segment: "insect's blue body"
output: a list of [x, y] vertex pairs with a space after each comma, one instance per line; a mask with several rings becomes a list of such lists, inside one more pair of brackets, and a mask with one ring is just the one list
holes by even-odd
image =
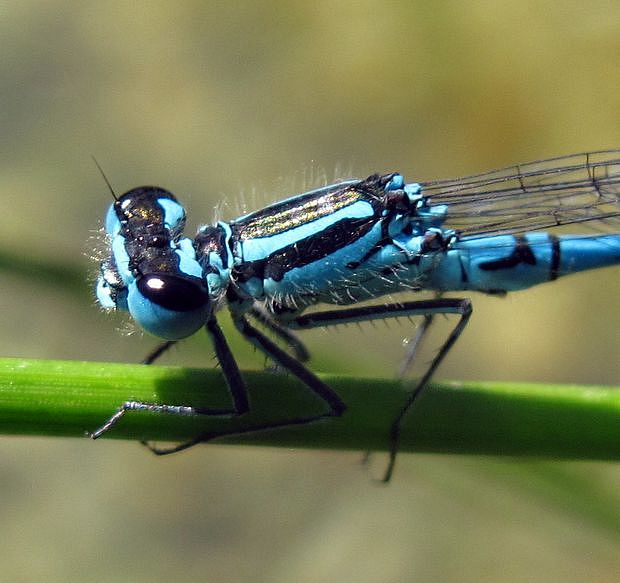
[[[243, 382], [215, 319], [216, 309], [226, 302], [238, 329], [252, 342], [293, 373], [329, 404], [327, 415], [340, 415], [346, 408], [337, 395], [292, 356], [280, 348], [249, 323], [247, 315], [270, 327], [299, 357], [303, 350], [288, 330], [401, 315], [460, 313], [461, 320], [406, 404], [404, 414], [465, 325], [470, 311], [469, 300], [443, 300], [345, 308], [329, 312], [305, 312], [315, 304], [349, 305], [406, 291], [432, 290], [438, 292], [472, 290], [498, 294], [522, 289], [572, 273], [620, 263], [620, 234], [605, 233], [605, 227], [620, 223], [620, 152], [610, 151], [548, 160], [458, 180], [406, 184], [400, 174], [373, 175], [363, 181], [350, 180], [292, 197], [232, 221], [200, 228], [193, 241], [182, 236], [186, 213], [171, 193], [157, 187], [141, 187], [121, 195], [109, 209], [105, 225], [110, 243], [109, 257], [102, 264], [96, 295], [104, 308], [127, 310], [142, 328], [170, 342], [185, 338], [206, 324], [233, 395], [233, 409], [223, 414], [240, 415], [249, 408]], [[190, 408], [129, 402], [95, 436], [107, 430], [125, 410], [142, 408], [178, 414], [203, 414]], [[573, 235], [548, 233], [543, 229], [579, 223], [598, 226], [599, 233]], [[397, 441], [402, 414], [391, 431], [394, 445]], [[281, 424], [309, 422], [315, 418], [295, 419]], [[195, 442], [214, 437], [202, 434]]]

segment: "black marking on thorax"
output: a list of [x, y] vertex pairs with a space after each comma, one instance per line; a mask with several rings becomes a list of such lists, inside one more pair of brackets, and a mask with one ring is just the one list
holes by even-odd
[[230, 224], [234, 240], [241, 241], [260, 236], [265, 237], [272, 236], [329, 215], [340, 209], [360, 201], [369, 203], [374, 213], [362, 218], [343, 218], [326, 228], [274, 251], [263, 259], [252, 261], [244, 261], [233, 269], [233, 278], [242, 283], [254, 277], [281, 281], [286, 273], [295, 268], [299, 268], [319, 260], [355, 242], [367, 234], [381, 218], [384, 210], [384, 187], [394, 174], [381, 176], [374, 175], [361, 182], [325, 193], [298, 197], [294, 199], [273, 205]]
[[280, 282], [286, 273], [295, 268], [299, 268], [319, 260], [343, 248], [367, 234], [376, 225], [376, 220], [372, 217], [352, 219], [344, 219], [318, 233], [286, 246], [260, 260], [252, 261], [244, 261], [233, 269], [235, 279], [241, 283], [255, 277], [265, 279], [269, 278]]

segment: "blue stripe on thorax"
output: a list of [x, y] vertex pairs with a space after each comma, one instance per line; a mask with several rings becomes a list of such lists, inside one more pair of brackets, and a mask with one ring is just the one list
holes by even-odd
[[353, 204], [327, 215], [301, 223], [295, 227], [267, 237], [246, 239], [242, 241], [238, 241], [236, 254], [239, 260], [246, 262], [262, 260], [284, 249], [311, 237], [319, 235], [345, 219], [360, 219], [373, 217], [374, 211], [372, 207], [368, 202], [359, 200]]

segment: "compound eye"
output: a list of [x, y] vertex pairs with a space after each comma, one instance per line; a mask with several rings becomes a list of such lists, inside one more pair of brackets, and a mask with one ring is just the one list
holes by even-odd
[[177, 312], [189, 312], [205, 306], [209, 300], [208, 294], [201, 281], [172, 275], [152, 274], [138, 278], [136, 283], [139, 291], [145, 298], [166, 309]]

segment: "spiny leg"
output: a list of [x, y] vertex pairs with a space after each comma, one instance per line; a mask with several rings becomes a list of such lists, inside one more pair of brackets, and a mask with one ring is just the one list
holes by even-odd
[[417, 383], [394, 420], [390, 429], [390, 457], [383, 481], [388, 482], [392, 475], [398, 451], [403, 421], [415, 402], [422, 393], [434, 373], [456, 341], [464, 329], [472, 313], [472, 307], [469, 299], [435, 299], [382, 305], [368, 306], [313, 313], [301, 316], [291, 321], [289, 325], [294, 329], [309, 328], [403, 316], [414, 316], [418, 315], [426, 317], [422, 334], [426, 333], [432, 317], [437, 314], [458, 314], [460, 318], [446, 340], [437, 353], [426, 371]]
[[433, 315], [428, 314], [423, 317], [422, 323], [417, 328], [415, 334], [408, 343], [405, 357], [402, 359], [397, 376], [400, 380], [405, 377], [409, 371], [412, 365], [425, 337], [426, 337], [434, 319]]
[[[398, 379], [403, 379], [409, 371], [422, 344], [425, 337], [426, 337], [434, 319], [434, 316], [426, 314], [423, 318], [422, 322], [416, 329], [415, 334], [408, 343], [405, 357], [402, 359], [397, 376]], [[370, 461], [372, 451], [367, 450], [364, 453], [361, 460], [362, 465], [367, 465]]]
[[[158, 413], [182, 416], [209, 416], [221, 418], [233, 418], [245, 414], [249, 409], [249, 403], [246, 386], [233, 355], [217, 322], [213, 316], [207, 323], [205, 327], [213, 342], [218, 360], [221, 366], [232, 400], [232, 408], [219, 409], [151, 403], [136, 401], [127, 401], [120, 406], [116, 413], [109, 418], [103, 425], [91, 434], [92, 439], [97, 439], [108, 431], [129, 411], [144, 410]], [[148, 365], [174, 343], [172, 342], [165, 342], [146, 359]], [[149, 444], [145, 443], [154, 453], [162, 454], [190, 447], [182, 444], [173, 448], [159, 450]]]
[[309, 360], [310, 356], [308, 351], [303, 343], [293, 334], [287, 329], [281, 325], [264, 309], [255, 306], [250, 309], [249, 313], [252, 317], [270, 330], [286, 344], [300, 362], [305, 362]]
[[287, 370], [303, 382], [306, 386], [329, 406], [329, 412], [317, 416], [309, 421], [328, 416], [340, 416], [346, 411], [346, 406], [337, 393], [321, 380], [298, 360], [287, 353], [257, 329], [251, 325], [245, 317], [233, 314], [233, 321], [236, 327], [246, 339], [257, 347], [279, 365]]
[[329, 406], [329, 410], [324, 413], [303, 417], [297, 417], [260, 424], [253, 425], [245, 428], [237, 428], [221, 430], [216, 432], [204, 432], [189, 441], [167, 449], [150, 448], [153, 453], [164, 455], [181, 451], [197, 444], [202, 443], [227, 435], [237, 435], [261, 431], [275, 428], [309, 424], [326, 417], [340, 416], [346, 411], [346, 406], [335, 391], [317, 377], [295, 358], [290, 355], [253, 326], [243, 316], [233, 314], [233, 322], [244, 337], [272, 359], [280, 366], [284, 368], [301, 380], [308, 388]]
[[[183, 450], [195, 445], [194, 440], [187, 440], [189, 441], [167, 448], [160, 448], [147, 441], [141, 441], [141, 444], [148, 448], [153, 453], [157, 455], [165, 455]], [[144, 359], [143, 364], [151, 364], [176, 343], [178, 341], [166, 341], [160, 345]], [[192, 407], [188, 409], [192, 412]], [[213, 345], [216, 345], [215, 340]], [[217, 355], [219, 361], [219, 354], [218, 356]]]
[[432, 376], [461, 334], [466, 326], [472, 314], [472, 307], [470, 299], [461, 299], [458, 312], [461, 316], [457, 323], [435, 356], [427, 370], [410, 394], [408, 398], [392, 425], [390, 434], [391, 440], [390, 459], [382, 482], [389, 482], [394, 469], [402, 427], [404, 420], [416, 401], [422, 393]]
[[[408, 344], [405, 355], [401, 362], [398, 373], [398, 378], [401, 379], [405, 377], [410, 370], [421, 347], [425, 338], [426, 338], [434, 320], [434, 314], [425, 314], [422, 322], [418, 327], [414, 336]], [[435, 299], [440, 299], [442, 295], [441, 293], [435, 293]]]
[[[229, 418], [241, 416], [251, 410], [246, 386], [234, 357], [229, 347], [225, 337], [214, 316], [207, 323], [205, 327], [214, 345], [217, 359], [222, 369], [233, 403], [233, 409], [214, 413], [212, 410], [193, 408], [194, 415], [208, 415]], [[187, 449], [205, 440], [202, 433], [196, 437], [175, 446], [163, 448], [157, 447], [148, 442], [142, 442], [152, 453], [159, 455], [167, 455]]]
[[[404, 379], [409, 372], [422, 345], [424, 340], [427, 336], [434, 319], [434, 315], [426, 314], [421, 322], [416, 329], [415, 334], [409, 341], [404, 358], [402, 358], [397, 375], [397, 379]], [[371, 455], [371, 451], [366, 451], [363, 456], [361, 463], [365, 465], [369, 463]], [[385, 473], [383, 481], [385, 482]]]

